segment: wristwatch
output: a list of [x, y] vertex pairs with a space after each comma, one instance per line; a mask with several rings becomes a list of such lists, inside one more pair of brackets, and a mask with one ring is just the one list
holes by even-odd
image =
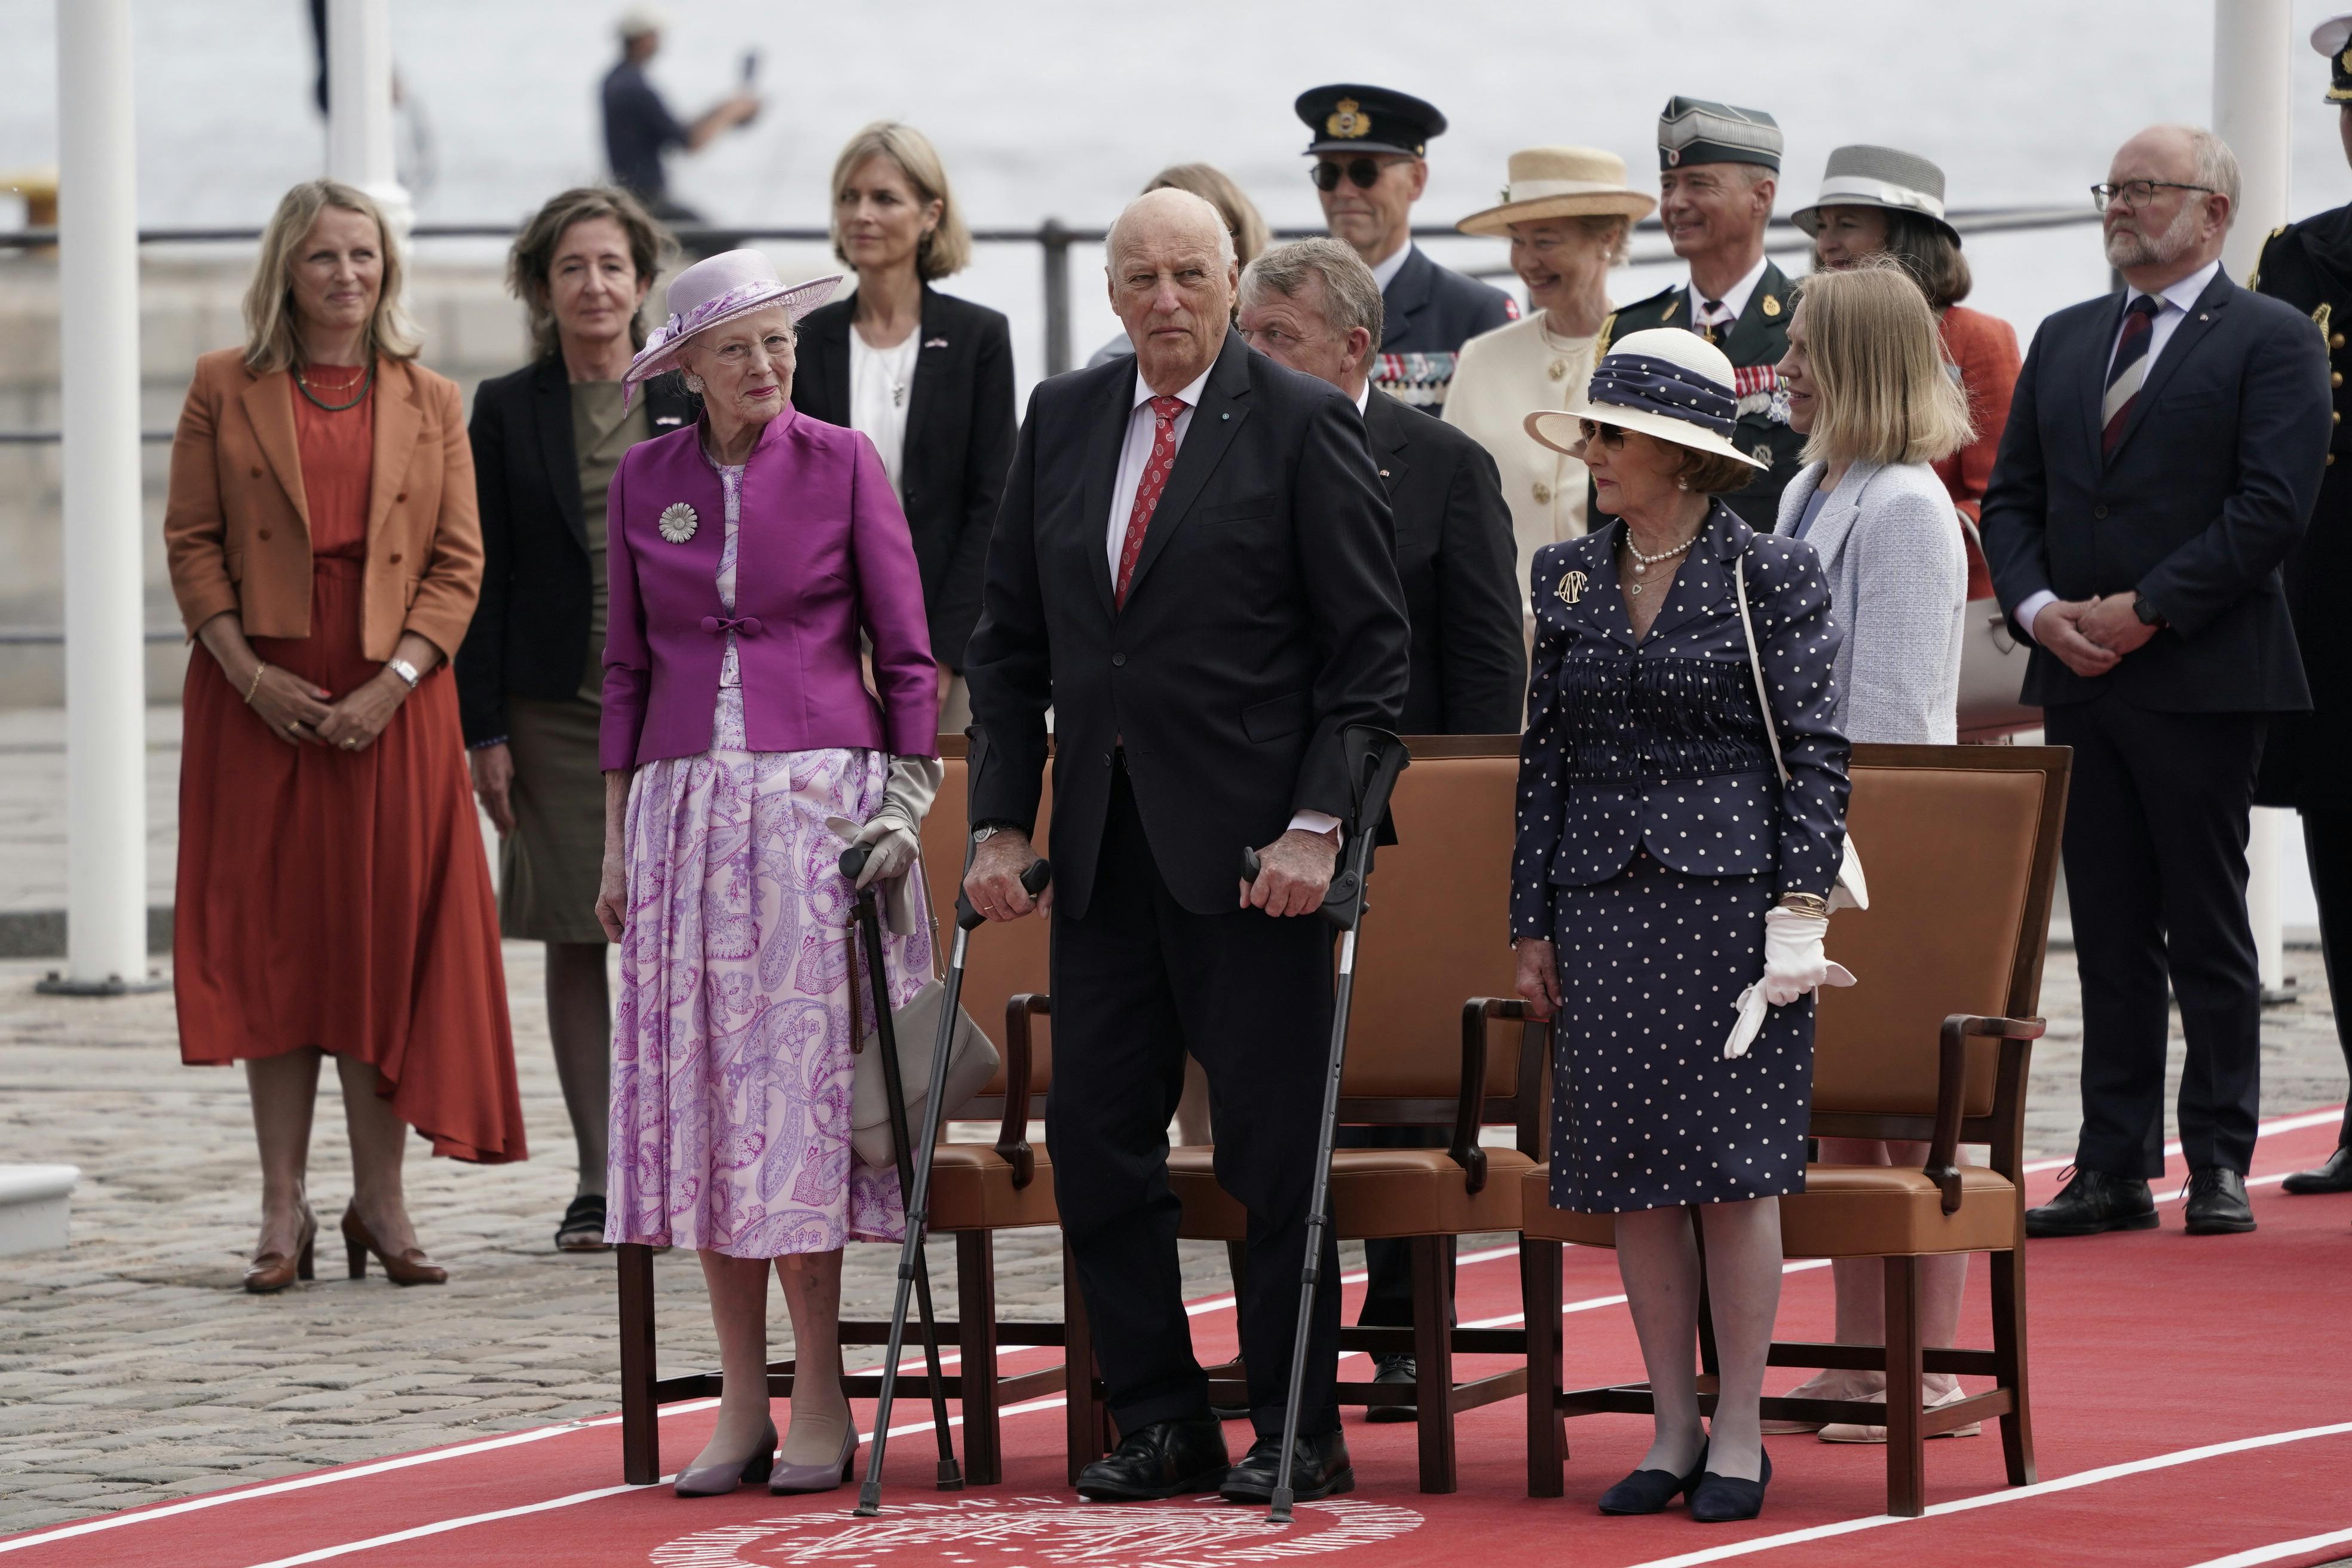
[[387, 662], [384, 668], [403, 680], [412, 691], [416, 689], [422, 678], [421, 673], [412, 663], [403, 658], [395, 658]]
[[2143, 595], [2135, 597], [2134, 607], [2135, 615], [2140, 623], [2152, 627], [2162, 628], [2168, 624], [2163, 616]]
[[971, 841], [975, 847], [1002, 832], [1013, 830], [1016, 825], [1003, 822], [989, 822], [977, 827], [971, 832]]

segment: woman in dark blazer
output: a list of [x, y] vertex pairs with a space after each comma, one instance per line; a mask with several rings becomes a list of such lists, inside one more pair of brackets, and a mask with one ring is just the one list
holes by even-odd
[[971, 246], [936, 152], [921, 132], [901, 123], [877, 121], [854, 137], [836, 160], [832, 181], [835, 253], [857, 273], [856, 294], [814, 310], [801, 324], [793, 399], [800, 413], [866, 434], [879, 453], [911, 530], [923, 590], [931, 647], [940, 664], [940, 730], [956, 733], [971, 721], [962, 672], [964, 648], [978, 620], [987, 544], [1013, 447], [1016, 420], [1009, 327], [1003, 315], [930, 287], [967, 264]]
[[[1667, 328], [1629, 334], [1596, 367], [1583, 411], [1531, 413], [1528, 434], [1586, 462], [1610, 526], [1536, 553], [1536, 649], [1522, 756], [1511, 918], [1520, 993], [1541, 1017], [1557, 1014], [1549, 1198], [1561, 1208], [1614, 1215], [1617, 1255], [1654, 1396], [1655, 1438], [1641, 1467], [1599, 1500], [1604, 1513], [1655, 1513], [1686, 1491], [1695, 1520], [1755, 1518], [1769, 1478], [1757, 1407], [1781, 1279], [1778, 1196], [1802, 1190], [1811, 1073], [1812, 991], [1852, 979], [1823, 957], [1828, 899], [1842, 866], [1848, 745], [1832, 722], [1839, 634], [1820, 562], [1805, 542], [1755, 532], [1716, 497], [1742, 487], [1754, 462], [1729, 443], [1737, 417], [1732, 368], [1722, 352], [1695, 334]], [[1701, 1428], [1693, 1374], [1700, 1263], [1688, 1209], [1700, 1222], [1721, 1377], [1712, 1429]], [[1750, 666], [1749, 622], [1762, 674]]]
[[475, 794], [500, 837], [499, 922], [504, 938], [544, 942], [548, 1028], [579, 1154], [577, 1190], [553, 1237], [561, 1251], [603, 1248], [611, 1023], [604, 936], [593, 910], [603, 851], [603, 786], [596, 756], [605, 623], [605, 510], [609, 481], [622, 454], [636, 443], [689, 424], [693, 408], [672, 377], [627, 407], [620, 377], [645, 338], [639, 310], [669, 247], [668, 237], [629, 195], [587, 186], [552, 197], [519, 234], [509, 261], [509, 286], [525, 305], [537, 357], [531, 364], [479, 384], [469, 427], [484, 542], [485, 575], [479, 605], [455, 666]]

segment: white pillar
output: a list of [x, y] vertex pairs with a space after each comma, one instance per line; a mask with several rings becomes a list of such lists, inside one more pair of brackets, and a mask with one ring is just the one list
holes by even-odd
[[59, 260], [66, 678], [68, 715], [68, 968], [57, 989], [104, 992], [143, 982], [148, 974], [139, 317], [130, 0], [58, 0]]
[[[2212, 129], [2236, 153], [2242, 175], [2242, 198], [2222, 258], [2228, 271], [2242, 282], [2252, 274], [2266, 236], [2289, 216], [2290, 110], [2295, 55], [2290, 0], [2215, 0]], [[2270, 992], [2283, 987], [2284, 977], [2278, 866], [2282, 847], [2293, 831], [2291, 813], [2258, 808], [2253, 814], [2249, 847], [2249, 907], [2263, 988]]]
[[378, 202], [399, 237], [404, 237], [414, 221], [413, 203], [396, 175], [389, 0], [329, 0], [327, 37], [329, 93], [328, 174], [367, 193]]

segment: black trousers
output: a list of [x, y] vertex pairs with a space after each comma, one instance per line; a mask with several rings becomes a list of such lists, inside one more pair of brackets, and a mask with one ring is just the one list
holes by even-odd
[[2249, 1170], [2259, 1111], [2260, 979], [2245, 898], [2250, 815], [2265, 722], [2263, 715], [2161, 712], [2135, 707], [2110, 694], [2046, 710], [2048, 742], [2074, 749], [2063, 849], [2083, 993], [2082, 1122], [2076, 1166], [2126, 1178], [2154, 1179], [2164, 1174], [2162, 1111], [2168, 1029], [2167, 980], [2180, 1011], [2188, 1051], [2177, 1110], [2185, 1161], [2190, 1171], [2218, 1165], [2242, 1173]]
[[[1254, 1426], [1261, 1435], [1279, 1436], [1286, 1404], [1332, 1015], [1333, 927], [1316, 916], [1275, 920], [1255, 910], [1196, 915], [1173, 900], [1154, 861], [1123, 765], [1115, 774], [1092, 898], [1084, 919], [1053, 918], [1054, 1071], [1046, 1121], [1061, 1223], [1073, 1252], [1113, 1418], [1123, 1436], [1161, 1420], [1208, 1415], [1207, 1378], [1192, 1352], [1176, 1249], [1181, 1207], [1168, 1183], [1166, 1131], [1180, 1096], [1186, 1051], [1201, 1060], [1211, 1088], [1217, 1180], [1249, 1213], [1239, 1326]], [[1328, 1229], [1304, 1379], [1301, 1433], [1316, 1435], [1339, 1427], [1335, 1393], [1339, 1300], [1337, 1240]]]
[[[2336, 1008], [2339, 1047], [2346, 1058], [2347, 1078], [2352, 1078], [2352, 810], [2322, 810], [2302, 812], [2306, 857], [2318, 913], [2324, 963], [2332, 1002]], [[2339, 1134], [2339, 1146], [2352, 1147], [2352, 1100], [2347, 1100], [2346, 1118]]]

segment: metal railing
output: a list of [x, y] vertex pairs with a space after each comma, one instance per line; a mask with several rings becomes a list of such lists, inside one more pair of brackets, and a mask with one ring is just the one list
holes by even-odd
[[[1102, 244], [1106, 227], [1073, 228], [1049, 217], [1035, 228], [982, 229], [971, 235], [977, 244], [1036, 246], [1045, 306], [1045, 354], [1049, 376], [1069, 369], [1073, 363], [1070, 264], [1072, 247]], [[1948, 218], [1963, 236], [2073, 226], [2100, 222], [2099, 215], [2086, 206], [2010, 207], [1956, 210]], [[705, 252], [754, 240], [797, 244], [830, 244], [830, 231], [819, 228], [749, 226], [711, 226], [674, 230], [682, 246]], [[258, 241], [258, 229], [193, 227], [142, 230], [142, 246], [240, 244]], [[511, 239], [515, 228], [504, 224], [420, 225], [411, 232], [412, 240]], [[1655, 218], [1638, 224], [1631, 265], [1663, 265], [1675, 259]], [[1766, 250], [1776, 256], [1809, 251], [1811, 239], [1787, 219], [1775, 219], [1767, 235]], [[0, 627], [0, 647], [58, 645], [64, 634], [54, 627]], [[0, 233], [0, 250], [40, 248], [56, 245], [55, 230], [28, 229]], [[0, 431], [0, 446], [51, 445], [62, 439], [57, 429]], [[149, 644], [178, 642], [184, 635], [176, 627], [149, 628], [143, 636]], [[1453, 227], [1417, 226], [1412, 232], [1415, 239], [1459, 239]], [[1276, 239], [1321, 237], [1327, 231], [1314, 228], [1275, 229]], [[1507, 266], [1469, 268], [1471, 277], [1508, 277]], [[142, 431], [143, 444], [170, 444], [172, 431]]]

